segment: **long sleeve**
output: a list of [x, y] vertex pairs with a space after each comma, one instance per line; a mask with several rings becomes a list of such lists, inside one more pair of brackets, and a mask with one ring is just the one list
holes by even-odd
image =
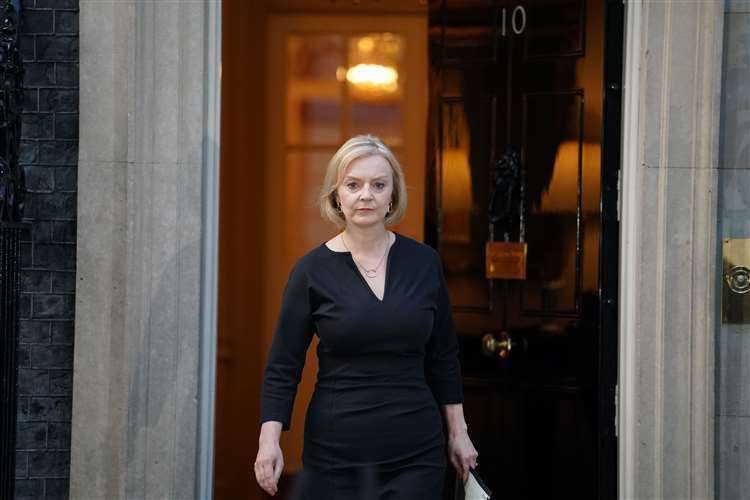
[[436, 267], [435, 272], [439, 280], [436, 295], [436, 309], [432, 332], [426, 347], [425, 372], [428, 383], [438, 403], [443, 404], [463, 403], [463, 385], [460, 366], [458, 358], [458, 345], [455, 333], [450, 301], [439, 255], [435, 254]]
[[282, 422], [283, 430], [289, 429], [293, 405], [305, 360], [307, 350], [312, 339], [313, 331], [308, 283], [307, 276], [299, 261], [292, 270], [285, 288], [279, 315], [264, 374], [262, 391], [260, 423], [272, 420]]

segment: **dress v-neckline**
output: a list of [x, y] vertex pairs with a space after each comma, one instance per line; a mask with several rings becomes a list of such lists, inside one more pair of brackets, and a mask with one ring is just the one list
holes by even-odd
[[386, 258], [386, 271], [383, 289], [383, 296], [381, 300], [377, 295], [360, 271], [350, 251], [337, 251], [330, 248], [325, 242], [322, 244], [330, 253], [349, 256], [347, 262], [359, 278], [361, 282], [369, 292], [372, 297], [380, 303], [383, 303], [388, 295], [388, 290], [391, 272], [391, 259], [392, 253], [398, 242], [400, 237], [395, 231], [392, 231], [394, 235], [394, 240], [392, 244], [390, 244]]

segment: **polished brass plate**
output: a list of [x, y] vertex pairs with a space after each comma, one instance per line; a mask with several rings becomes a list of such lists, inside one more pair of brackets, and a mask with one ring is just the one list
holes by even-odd
[[724, 239], [723, 244], [722, 296], [722, 323], [745, 324], [750, 323], [750, 239]]
[[507, 279], [522, 280], [526, 279], [526, 267], [527, 247], [527, 243], [509, 242], [486, 242], [486, 277], [489, 279]]

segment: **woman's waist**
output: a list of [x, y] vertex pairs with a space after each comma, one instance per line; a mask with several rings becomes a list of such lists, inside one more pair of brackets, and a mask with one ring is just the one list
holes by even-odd
[[429, 387], [423, 374], [403, 376], [327, 376], [319, 373], [315, 386], [315, 393], [327, 394], [334, 393], [341, 395], [352, 394], [367, 394], [371, 395], [384, 394], [413, 396], [420, 394], [424, 395], [431, 394]]
[[420, 421], [434, 424], [440, 421], [438, 405], [426, 384], [372, 384], [365, 386], [337, 386], [333, 388], [318, 384], [315, 389], [308, 410], [308, 416], [315, 420], [322, 418], [330, 423], [344, 424], [351, 429], [367, 430], [368, 426], [387, 428], [405, 425], [420, 425]]
[[425, 453], [440, 455], [439, 451], [445, 442], [439, 409], [429, 391], [408, 395], [396, 391], [379, 394], [334, 393], [327, 391], [316, 391], [308, 409], [305, 425], [305, 447], [328, 456], [345, 457], [348, 461], [390, 459], [397, 457]]
[[423, 363], [406, 363], [402, 360], [395, 360], [391, 363], [381, 363], [369, 364], [359, 361], [350, 363], [331, 365], [321, 362], [318, 370], [316, 387], [325, 390], [390, 387], [399, 388], [406, 390], [427, 388], [427, 385]]

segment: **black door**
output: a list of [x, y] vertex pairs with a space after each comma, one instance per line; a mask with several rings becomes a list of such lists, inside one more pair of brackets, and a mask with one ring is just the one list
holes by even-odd
[[[479, 469], [498, 498], [606, 498], [616, 496], [615, 418], [617, 243], [616, 189], [619, 151], [619, 83], [622, 24], [620, 3], [577, 0], [443, 0], [430, 3], [430, 145], [426, 239], [441, 252], [459, 336], [469, 432], [480, 453]], [[486, 242], [525, 242], [525, 276], [514, 279], [487, 279]], [[519, 273], [517, 255], [507, 269]]]

